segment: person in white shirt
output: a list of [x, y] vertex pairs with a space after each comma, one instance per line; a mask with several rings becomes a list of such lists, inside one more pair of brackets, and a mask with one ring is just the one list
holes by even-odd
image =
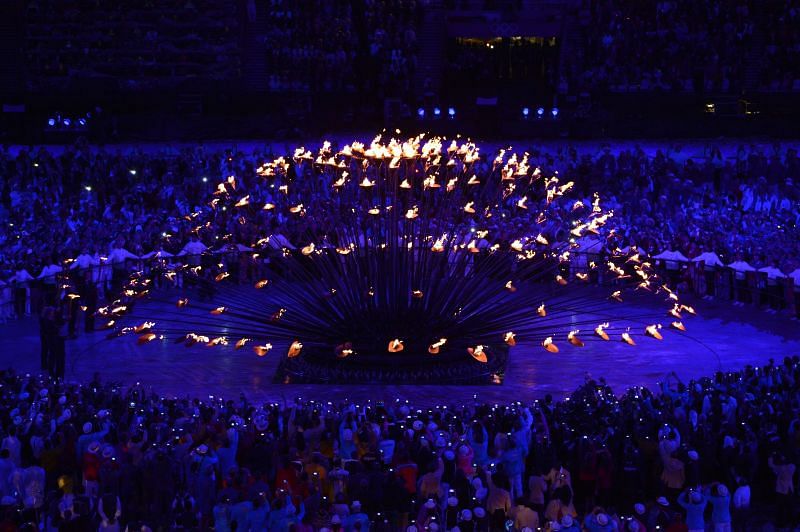
[[20, 263], [17, 268], [15, 273], [11, 280], [14, 285], [14, 309], [17, 319], [21, 319], [24, 315], [30, 315], [30, 293], [29, 282], [35, 279]]
[[56, 254], [52, 255], [50, 263], [43, 268], [37, 279], [43, 282], [45, 304], [52, 304], [55, 302], [58, 290], [57, 278], [58, 274], [62, 272], [62, 267], [58, 263], [58, 258]]
[[80, 268], [81, 270], [85, 270], [99, 265], [99, 260], [95, 257], [90, 254], [88, 249], [84, 248], [81, 254], [76, 257], [75, 261], [71, 264], [70, 269]]
[[746, 531], [748, 523], [750, 507], [750, 500], [751, 492], [749, 484], [746, 479], [737, 476], [737, 487], [732, 497], [733, 523], [733, 528], [735, 532]]
[[115, 297], [121, 290], [127, 275], [127, 260], [137, 260], [140, 258], [124, 248], [124, 241], [120, 238], [111, 250], [108, 257], [108, 261], [112, 267], [112, 291]]
[[207, 248], [194, 233], [190, 238], [190, 240], [177, 255], [180, 256], [188, 256], [188, 264], [195, 266], [200, 265], [200, 256]]

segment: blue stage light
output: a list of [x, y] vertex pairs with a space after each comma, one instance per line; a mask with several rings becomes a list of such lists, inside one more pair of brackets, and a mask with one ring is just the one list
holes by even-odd
[[439, 107], [435, 107], [434, 110], [434, 114], [437, 118], [438, 117], [441, 115], [441, 110]]
[[417, 109], [417, 114], [419, 118], [424, 118], [425, 114], [425, 109], [421, 107]]
[[553, 117], [553, 118], [557, 118], [557, 117], [559, 113], [559, 109], [557, 107], [553, 107], [555, 108], [552, 108], [551, 113]]
[[453, 107], [449, 107], [448, 110], [448, 114], [452, 119], [455, 115], [455, 110]]
[[529, 115], [530, 110], [527, 106], [522, 109], [522, 113], [523, 117], [527, 118]]
[[47, 122], [49, 127], [55, 127], [56, 123], [56, 120], [53, 118], [49, 118]]
[[539, 118], [542, 118], [544, 114], [545, 111], [543, 107], [539, 107], [537, 110], [537, 114]]

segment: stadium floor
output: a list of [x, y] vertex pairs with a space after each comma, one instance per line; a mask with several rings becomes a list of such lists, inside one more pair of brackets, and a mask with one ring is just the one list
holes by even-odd
[[[716, 371], [738, 370], [748, 364], [759, 365], [773, 358], [777, 361], [788, 355], [800, 355], [800, 325], [783, 314], [773, 314], [758, 309], [734, 306], [729, 302], [697, 301], [698, 315], [688, 320], [686, 334], [665, 330], [663, 342], [643, 337], [634, 348], [620, 341], [588, 342], [584, 348], [573, 348], [565, 343], [559, 354], [550, 354], [539, 346], [522, 342], [512, 350], [504, 384], [483, 386], [397, 385], [277, 385], [271, 383], [279, 357], [285, 354], [287, 346], [277, 344], [267, 357], [259, 358], [250, 350], [235, 350], [231, 347], [185, 347], [170, 340], [155, 341], [140, 347], [131, 336], [107, 340], [103, 331], [81, 335], [76, 339], [67, 341], [67, 380], [87, 382], [97, 370], [102, 378], [128, 385], [140, 381], [160, 394], [201, 396], [218, 395], [234, 398], [242, 392], [254, 400], [293, 400], [296, 396], [324, 400], [348, 397], [356, 401], [408, 398], [419, 404], [459, 403], [472, 400], [473, 394], [486, 401], [541, 398], [548, 392], [558, 397], [571, 391], [582, 382], [587, 371], [595, 377], [604, 377], [619, 395], [629, 386], [655, 386], [669, 372], [674, 370], [682, 380], [711, 374]], [[27, 318], [0, 325], [0, 367], [14, 367], [20, 372], [38, 371], [40, 348], [37, 319]]]

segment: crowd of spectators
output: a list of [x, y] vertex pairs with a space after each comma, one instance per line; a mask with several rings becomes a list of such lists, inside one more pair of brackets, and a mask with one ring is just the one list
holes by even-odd
[[[232, 150], [212, 150], [199, 146], [168, 154], [128, 150], [108, 150], [79, 143], [56, 155], [43, 148], [0, 153], [0, 171], [5, 176], [0, 192], [3, 222], [0, 237], [5, 318], [31, 313], [31, 290], [56, 293], [56, 274], [66, 267], [85, 268], [103, 263], [108, 272], [98, 285], [101, 299], [115, 276], [124, 277], [126, 262], [158, 252], [191, 255], [225, 244], [249, 246], [266, 233], [279, 233], [289, 246], [304, 246], [308, 239], [325, 240], [325, 228], [336, 224], [334, 212], [324, 206], [330, 201], [330, 185], [309, 176], [294, 176], [296, 197], [305, 198], [309, 215], [299, 222], [282, 211], [290, 199], [256, 175], [256, 167], [275, 156], [263, 149], [248, 153]], [[531, 149], [530, 162], [548, 176], [555, 171], [576, 183], [578, 196], [589, 198], [595, 190], [601, 194], [605, 207], [614, 209], [616, 233], [609, 246], [637, 245], [652, 255], [672, 249], [692, 258], [703, 252], [716, 252], [725, 264], [740, 260], [747, 261], [755, 268], [774, 267], [788, 275], [799, 266], [800, 237], [797, 181], [800, 177], [800, 161], [794, 148], [741, 146], [734, 156], [725, 157], [713, 147], [701, 158], [684, 157], [679, 151], [647, 153], [640, 148], [604, 149], [583, 152], [566, 145], [555, 150]], [[207, 203], [218, 182], [231, 175], [237, 177], [241, 194], [249, 193], [253, 201], [274, 202], [279, 208], [243, 223], [231, 212], [216, 212], [212, 227], [197, 229], [193, 213], [212, 209]], [[502, 237], [506, 224], [511, 231], [524, 221], [518, 215], [493, 223]], [[475, 169], [481, 175], [490, 172], [490, 161], [483, 160]], [[76, 260], [65, 267], [64, 260]]]
[[800, 3], [796, 0], [785, 0], [768, 3], [772, 9], [764, 9], [767, 43], [766, 41], [766, 57], [764, 60], [760, 88], [769, 91], [800, 91], [800, 29]]
[[767, 522], [782, 530], [797, 525], [797, 465], [800, 458], [800, 360], [787, 357], [784, 361], [682, 383], [675, 373], [667, 375], [656, 392], [636, 387], [617, 397], [602, 379], [587, 375], [584, 383], [566, 398], [484, 405], [478, 398], [468, 404], [417, 405], [407, 402], [353, 404], [344, 398], [260, 404], [245, 397], [165, 397], [139, 383], [127, 388], [95, 377], [89, 383], [71, 383], [7, 371], [0, 372], [2, 442], [0, 446], [0, 524], [4, 530], [189, 530], [214, 526], [214, 530], [376, 530], [441, 531], [538, 530], [638, 531], [649, 530], [753, 530]]
[[[281, 0], [207, 2], [196, 0], [138, 4], [98, 2], [58, 2], [31, 0], [26, 7], [25, 59], [32, 89], [42, 90], [71, 79], [105, 78], [127, 89], [151, 88], [187, 79], [242, 80], [244, 57], [249, 53], [264, 54], [268, 89], [274, 92], [328, 93], [345, 92], [410, 98], [420, 50], [418, 35], [422, 29], [427, 3], [423, 0], [368, 0], [358, 1]], [[627, 0], [584, 0], [580, 9], [585, 14], [578, 44], [561, 75], [564, 86], [585, 90], [739, 93], [743, 90], [796, 91], [800, 86], [797, 76], [800, 41], [796, 27], [800, 9], [796, 0], [776, 0], [759, 4], [749, 0], [667, 0], [638, 2]], [[454, 76], [477, 69], [494, 74], [507, 60], [492, 60], [488, 51], [462, 46], [449, 58]], [[540, 54], [534, 62], [524, 62], [519, 51], [510, 55], [515, 78], [525, 78], [525, 70], [539, 70]], [[257, 37], [251, 44], [250, 31]], [[500, 9], [488, 3], [486, 9]], [[437, 53], [449, 54], [444, 47]]]
[[277, 22], [267, 26], [263, 40], [268, 57], [269, 89], [275, 91], [331, 92], [377, 91], [384, 94], [393, 90], [406, 95], [416, 66], [417, 43], [416, 30], [421, 14], [419, 3], [414, 0], [369, 0], [360, 5], [349, 1], [309, 1], [271, 0], [266, 6], [268, 20]]
[[593, 0], [585, 4], [591, 15], [585, 29], [585, 41], [581, 47], [584, 54], [583, 67], [577, 75], [579, 86], [624, 92], [631, 91], [698, 92], [737, 92], [742, 89], [749, 48], [754, 30], [754, 13], [761, 5], [748, 0], [710, 0], [698, 2], [685, 0], [652, 0], [641, 2], [622, 0]]
[[98, 1], [91, 2], [69, 1], [31, 0], [26, 7], [26, 64], [33, 90], [63, 88], [66, 80], [100, 78], [112, 79], [124, 89], [141, 89], [174, 84], [186, 78], [219, 79], [238, 79], [241, 74], [241, 61], [239, 25], [239, 14], [236, 1], [174, 0], [154, 2]]

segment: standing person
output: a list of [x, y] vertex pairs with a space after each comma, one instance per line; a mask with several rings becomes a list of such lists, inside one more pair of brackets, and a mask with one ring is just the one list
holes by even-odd
[[513, 501], [523, 496], [522, 480], [522, 476], [524, 472], [524, 463], [525, 459], [522, 449], [513, 438], [509, 438], [507, 442], [507, 449], [502, 453], [501, 460], [510, 483], [510, 496]]
[[65, 362], [65, 350], [64, 339], [60, 332], [63, 322], [62, 318], [56, 307], [52, 303], [48, 303], [43, 309], [40, 324], [40, 338], [42, 343], [41, 356], [41, 361], [42, 367], [48, 371], [53, 378], [63, 378]]
[[17, 319], [20, 319], [29, 314], [30, 314], [29, 301], [30, 281], [34, 280], [33, 276], [28, 272], [22, 264], [18, 264], [12, 280], [14, 287], [14, 310]]
[[45, 265], [36, 280], [42, 281], [44, 301], [47, 302], [56, 300], [58, 292], [58, 274], [62, 272], [62, 268], [58, 264], [58, 255], [54, 253], [51, 256], [49, 264]]
[[714, 532], [731, 532], [730, 496], [727, 488], [724, 484], [718, 483], [713, 483], [709, 489], [709, 500], [713, 506], [712, 517], [712, 522], [714, 526]]
[[138, 260], [138, 257], [124, 248], [124, 240], [119, 238], [110, 252], [108, 256], [108, 261], [111, 265], [112, 269], [112, 297], [117, 297], [121, 291], [126, 279], [128, 271], [127, 266], [127, 260]]
[[796, 467], [793, 463], [789, 463], [783, 455], [778, 453], [773, 453], [768, 460], [768, 464], [770, 468], [776, 476], [775, 487], [775, 498], [777, 506], [776, 525], [779, 528], [785, 528], [789, 527], [792, 516], [792, 512], [793, 504], [792, 500], [794, 492], [793, 479]]
[[689, 532], [702, 532], [705, 530], [704, 511], [708, 503], [708, 501], [701, 492], [689, 489], [680, 494], [677, 501], [679, 505], [685, 509], [686, 513], [686, 522]]
[[733, 505], [733, 524], [735, 532], [746, 532], [747, 526], [749, 519], [751, 490], [750, 486], [746, 479], [742, 477], [737, 477], [737, 487], [734, 492], [732, 501]]

